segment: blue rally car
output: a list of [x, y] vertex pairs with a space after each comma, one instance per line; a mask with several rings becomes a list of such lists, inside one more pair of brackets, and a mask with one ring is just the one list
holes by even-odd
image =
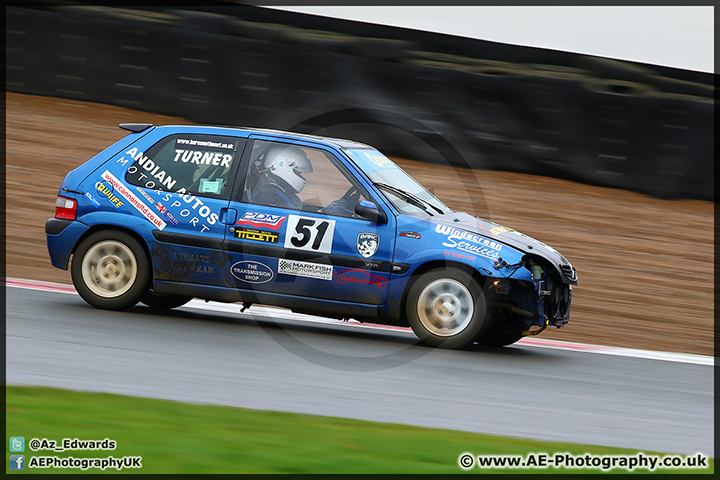
[[269, 130], [191, 126], [155, 126], [148, 124], [120, 124], [131, 133], [68, 174], [60, 187], [55, 216], [45, 224], [50, 259], [56, 268], [70, 269], [74, 285], [83, 300], [100, 309], [126, 309], [140, 302], [152, 308], [167, 309], [183, 305], [194, 297], [221, 302], [273, 305], [313, 315], [411, 327], [420, 340], [429, 345], [453, 348], [475, 342], [488, 345], [506, 345], [551, 326], [562, 327], [568, 322], [572, 288], [578, 282], [575, 269], [557, 250], [514, 230], [463, 212], [452, 211], [377, 149], [351, 141]]

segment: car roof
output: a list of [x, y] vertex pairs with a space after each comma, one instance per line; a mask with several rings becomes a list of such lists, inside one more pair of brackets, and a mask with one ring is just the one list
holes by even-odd
[[251, 127], [243, 127], [224, 125], [213, 126], [211, 125], [158, 125], [158, 127], [192, 127], [200, 130], [211, 129], [229, 129], [238, 132], [246, 133], [250, 135], [255, 133], [260, 134], [267, 134], [290, 139], [307, 140], [326, 144], [341, 148], [355, 148], [366, 149], [374, 147], [358, 142], [350, 140], [299, 133], [272, 129], [267, 129]]

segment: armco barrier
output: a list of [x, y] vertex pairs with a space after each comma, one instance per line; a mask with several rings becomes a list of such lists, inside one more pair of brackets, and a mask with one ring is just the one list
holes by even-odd
[[[388, 154], [478, 168], [516, 171], [632, 190], [667, 198], [713, 199], [713, 75], [703, 73], [534, 48], [516, 46], [253, 7], [211, 3], [203, 7], [140, 7], [114, 8], [45, 2], [23, 6], [6, 6], [6, 89], [10, 91], [99, 102], [183, 117], [202, 123], [267, 127], [342, 136], [373, 144]], [[434, 145], [438, 136], [449, 142], [457, 154], [441, 159]]]

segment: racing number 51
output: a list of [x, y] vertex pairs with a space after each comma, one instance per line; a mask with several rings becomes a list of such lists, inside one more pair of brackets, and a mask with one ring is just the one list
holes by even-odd
[[[293, 236], [291, 239], [292, 244], [297, 248], [302, 248], [307, 244], [314, 234], [315, 239], [314, 240], [311, 248], [314, 250], [318, 250], [329, 225], [328, 221], [322, 221], [316, 225], [314, 220], [304, 218], [299, 220], [298, 224], [296, 226], [296, 232], [302, 234], [301, 238]], [[307, 227], [315, 227], [315, 231], [313, 232]]]
[[285, 247], [290, 248], [327, 253], [331, 253], [332, 242], [334, 231], [335, 221], [308, 217], [302, 217], [295, 215], [289, 215], [288, 226], [288, 234], [285, 240]]

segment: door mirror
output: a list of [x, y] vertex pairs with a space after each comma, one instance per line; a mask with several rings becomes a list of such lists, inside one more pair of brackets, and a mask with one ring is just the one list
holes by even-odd
[[362, 217], [379, 224], [383, 224], [387, 222], [387, 217], [384, 211], [380, 210], [377, 205], [373, 202], [367, 200], [363, 200], [355, 205], [354, 211], [356, 214], [362, 216]]

